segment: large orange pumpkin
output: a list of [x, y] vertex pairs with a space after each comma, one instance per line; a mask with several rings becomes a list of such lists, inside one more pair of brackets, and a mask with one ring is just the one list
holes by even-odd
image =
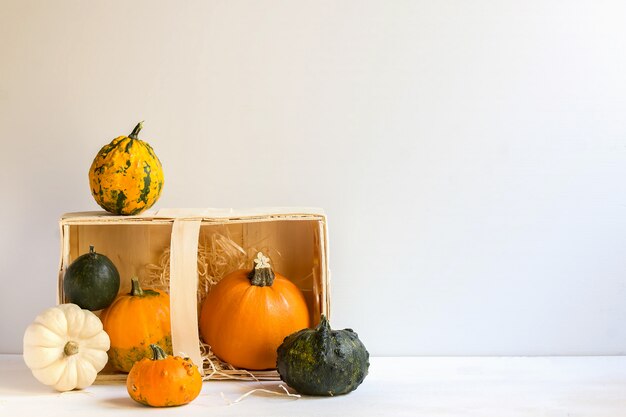
[[309, 314], [307, 304], [301, 291], [293, 283], [283, 276], [273, 272], [269, 264], [269, 259], [259, 253], [254, 261], [255, 265], [254, 270], [238, 270], [221, 279], [210, 291], [203, 302], [200, 318], [200, 331], [204, 341], [210, 345], [213, 353], [221, 359], [237, 367], [255, 370], [276, 368], [276, 350], [286, 336], [296, 331], [309, 326]]
[[127, 390], [132, 399], [142, 404], [157, 407], [179, 406], [189, 403], [199, 395], [202, 387], [202, 379], [197, 367], [190, 359], [177, 356], [169, 356], [157, 345], [150, 345], [152, 352], [152, 357], [142, 359], [133, 366], [127, 378]]
[[111, 346], [108, 353], [110, 363], [117, 369], [124, 372], [130, 371], [134, 363], [144, 358], [152, 357], [151, 344], [155, 344], [164, 349], [167, 353], [172, 354], [169, 295], [159, 290], [145, 289], [141, 288], [138, 280], [135, 276], [132, 280], [132, 289], [129, 294], [118, 296], [115, 300], [101, 315], [104, 329], [111, 339]]

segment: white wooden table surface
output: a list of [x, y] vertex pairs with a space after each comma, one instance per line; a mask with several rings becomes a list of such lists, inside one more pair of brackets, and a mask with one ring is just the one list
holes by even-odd
[[58, 393], [38, 383], [32, 376], [19, 355], [0, 355], [0, 416], [12, 417], [23, 416], [152, 416], [292, 416], [428, 416], [479, 416], [622, 417], [626, 417], [626, 357], [452, 358], [372, 358], [369, 375], [357, 390], [348, 395], [331, 398], [302, 397], [292, 398], [255, 393], [230, 406], [227, 400], [233, 401], [251, 389], [261, 387], [278, 391], [278, 383], [232, 382], [205, 382], [200, 396], [187, 406], [164, 409], [154, 409], [136, 404], [128, 396], [124, 385], [95, 385], [83, 391]]

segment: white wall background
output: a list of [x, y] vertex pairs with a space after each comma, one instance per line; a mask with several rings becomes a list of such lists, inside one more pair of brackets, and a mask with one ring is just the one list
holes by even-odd
[[99, 147], [146, 119], [143, 138], [152, 144], [165, 166], [166, 186], [157, 207], [248, 207], [277, 205], [324, 206], [330, 218], [334, 327], [354, 327], [374, 355], [455, 355], [626, 354], [626, 6], [620, 1], [253, 1], [40, 1], [0, 0], [0, 262], [0, 352], [20, 352], [23, 330], [39, 311], [54, 304], [59, 250], [57, 221], [62, 212], [98, 209], [88, 190], [87, 170]]

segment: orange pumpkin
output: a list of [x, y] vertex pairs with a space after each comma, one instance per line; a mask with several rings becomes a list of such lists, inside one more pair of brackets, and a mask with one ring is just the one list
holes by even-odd
[[133, 366], [128, 376], [126, 384], [129, 395], [134, 400], [145, 405], [156, 407], [163, 407], [184, 405], [195, 399], [200, 393], [202, 386], [202, 379], [197, 367], [189, 358], [182, 358], [178, 356], [169, 356], [157, 345], [153, 344], [149, 346], [152, 351], [152, 359], [144, 358]]
[[307, 304], [301, 291], [288, 279], [272, 271], [268, 259], [260, 252], [254, 261], [255, 265], [254, 270], [238, 270], [228, 275], [218, 282], [210, 291], [203, 302], [200, 318], [200, 332], [205, 342], [210, 345], [213, 353], [221, 359], [237, 367], [255, 370], [276, 368], [276, 350], [286, 336], [296, 331], [309, 326], [309, 314]]
[[132, 279], [132, 289], [129, 294], [118, 296], [114, 301], [101, 315], [104, 329], [111, 339], [111, 347], [108, 353], [110, 362], [118, 371], [129, 372], [136, 361], [152, 356], [150, 344], [157, 344], [167, 352], [172, 354], [169, 295], [160, 290], [142, 289], [137, 278]]

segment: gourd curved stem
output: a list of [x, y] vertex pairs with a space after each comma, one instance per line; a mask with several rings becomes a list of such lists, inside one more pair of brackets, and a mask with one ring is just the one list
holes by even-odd
[[160, 346], [155, 344], [151, 344], [150, 347], [152, 351], [152, 359], [155, 360], [161, 360], [166, 359], [168, 355], [165, 352]]
[[141, 130], [143, 127], [143, 121], [140, 121], [135, 127], [131, 133], [128, 137], [132, 139], [138, 139], [138, 135]]

